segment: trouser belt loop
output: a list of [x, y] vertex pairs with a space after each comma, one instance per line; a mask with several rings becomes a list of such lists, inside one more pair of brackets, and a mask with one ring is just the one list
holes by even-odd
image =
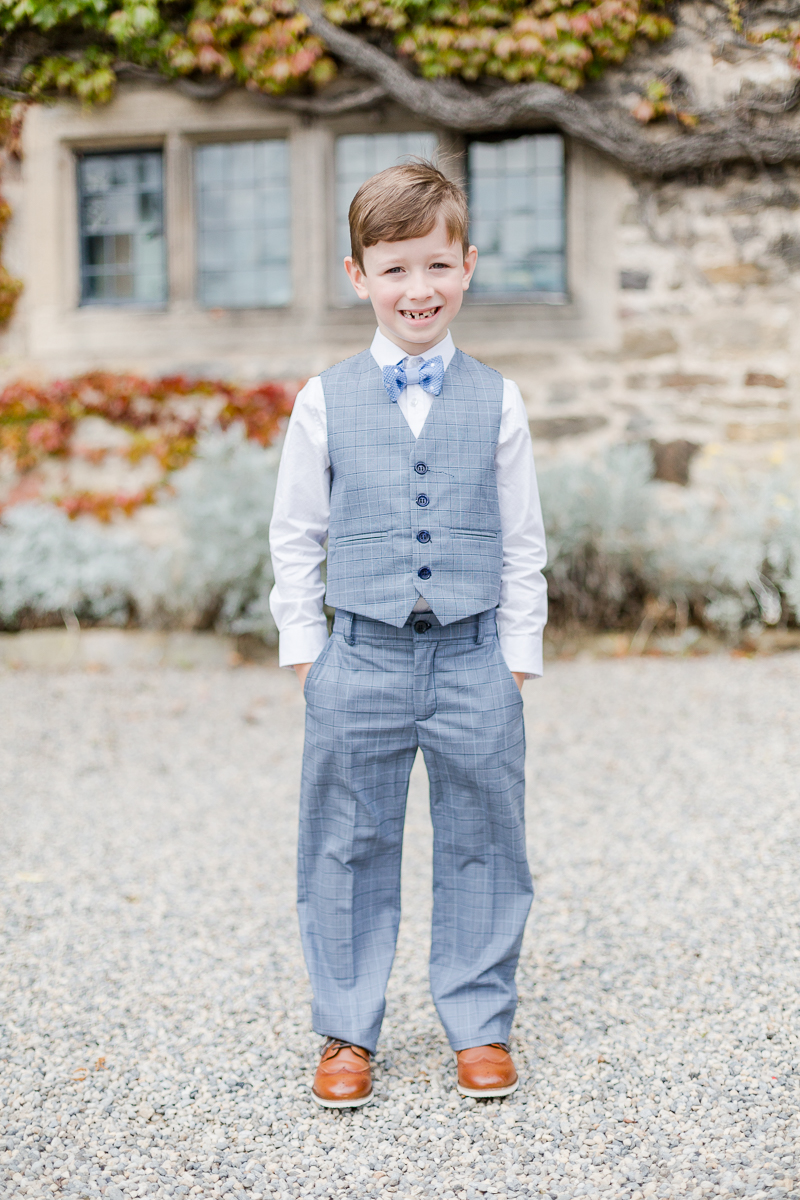
[[354, 623], [354, 614], [341, 610], [337, 610], [337, 617], [341, 617], [341, 629], [345, 642], [351, 646], [355, 644]]
[[490, 636], [493, 628], [495, 610], [491, 609], [478, 614], [478, 624], [476, 640], [476, 644], [480, 645]]

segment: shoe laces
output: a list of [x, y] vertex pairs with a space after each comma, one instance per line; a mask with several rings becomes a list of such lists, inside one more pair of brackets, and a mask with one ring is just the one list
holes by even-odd
[[351, 1049], [357, 1057], [362, 1058], [365, 1062], [369, 1063], [370, 1055], [364, 1048], [344, 1040], [332, 1037], [328, 1037], [323, 1047], [323, 1054], [327, 1060], [335, 1058], [342, 1049]]
[[[501, 1050], [506, 1053], [510, 1052], [508, 1044], [502, 1043], [489, 1043], [481, 1047], [470, 1047], [464, 1049], [473, 1049], [496, 1048]], [[461, 1053], [460, 1051], [456, 1053]]]

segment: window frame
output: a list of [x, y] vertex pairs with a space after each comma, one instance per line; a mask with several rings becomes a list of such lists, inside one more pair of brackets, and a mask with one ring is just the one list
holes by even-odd
[[555, 135], [560, 137], [562, 145], [563, 181], [563, 194], [561, 215], [563, 242], [562, 252], [565, 288], [560, 292], [524, 291], [495, 292], [491, 293], [467, 291], [464, 302], [473, 308], [483, 305], [495, 307], [500, 306], [530, 305], [554, 307], [562, 307], [571, 304], [570, 287], [570, 163], [569, 158], [570, 142], [559, 129], [546, 127], [542, 128], [527, 128], [499, 133], [468, 135], [463, 140], [463, 184], [470, 209], [470, 223], [472, 218], [468, 155], [470, 146], [475, 143], [494, 144], [516, 140], [522, 137], [549, 136]]
[[[296, 178], [294, 145], [291, 130], [280, 131], [268, 129], [261, 132], [251, 130], [223, 131], [210, 131], [191, 138], [188, 159], [191, 224], [190, 236], [192, 263], [192, 303], [199, 312], [208, 313], [223, 312], [232, 314], [285, 312], [293, 310], [297, 303], [296, 222], [294, 218]], [[200, 239], [197, 164], [197, 151], [204, 147], [259, 142], [264, 141], [282, 141], [286, 145], [289, 206], [287, 234], [289, 247], [288, 266], [290, 296], [288, 300], [280, 304], [230, 305], [217, 306], [205, 303], [201, 298]]]
[[[168, 176], [166, 147], [161, 143], [137, 142], [129, 144], [101, 145], [72, 148], [73, 170], [73, 192], [75, 207], [75, 231], [77, 235], [77, 308], [82, 310], [91, 309], [123, 309], [159, 313], [167, 310], [170, 303], [170, 253], [168, 223]], [[158, 153], [161, 158], [161, 234], [163, 249], [163, 298], [156, 300], [141, 300], [125, 298], [114, 299], [106, 297], [95, 299], [86, 296], [86, 258], [84, 224], [83, 164], [89, 158], [126, 156]]]

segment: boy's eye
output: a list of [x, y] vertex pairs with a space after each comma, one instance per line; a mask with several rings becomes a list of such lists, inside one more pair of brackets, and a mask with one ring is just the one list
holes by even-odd
[[438, 262], [431, 265], [433, 269], [448, 269], [450, 264], [445, 263]]
[[392, 268], [389, 268], [386, 273], [398, 273], [402, 271], [402, 267], [396, 267]]

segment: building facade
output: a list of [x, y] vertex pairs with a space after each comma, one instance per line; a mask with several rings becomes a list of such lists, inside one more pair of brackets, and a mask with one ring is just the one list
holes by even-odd
[[357, 302], [343, 273], [347, 206], [363, 178], [410, 155], [433, 157], [467, 188], [480, 267], [453, 332], [462, 348], [520, 382], [539, 456], [591, 454], [617, 441], [686, 442], [697, 479], [728, 466], [800, 458], [800, 172], [795, 166], [766, 170], [747, 164], [708, 179], [637, 183], [596, 153], [546, 127], [473, 140], [428, 126], [392, 105], [345, 117], [310, 120], [237, 91], [212, 102], [193, 100], [168, 87], [125, 86], [108, 106], [87, 110], [70, 102], [32, 108], [25, 120], [22, 161], [7, 164], [3, 186], [14, 211], [5, 247], [7, 267], [24, 280], [25, 290], [1, 345], [3, 376], [51, 377], [98, 368], [250, 379], [306, 377], [364, 347], [375, 327], [369, 307]]

